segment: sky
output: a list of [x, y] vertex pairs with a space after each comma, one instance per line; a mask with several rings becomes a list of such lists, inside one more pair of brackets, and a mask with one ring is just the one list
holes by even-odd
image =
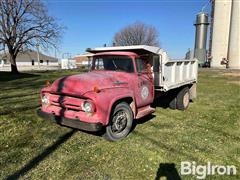
[[[194, 47], [195, 28], [193, 24], [197, 13], [201, 11], [203, 6], [207, 4], [208, 0], [137, 0], [115, 0], [88, 0], [45, 0], [45, 3], [48, 9], [50, 15], [56, 18], [59, 24], [64, 25], [65, 28], [61, 42], [59, 45], [59, 51], [57, 51], [57, 55], [60, 59], [64, 53], [70, 53], [72, 57], [77, 54], [85, 53], [86, 48], [102, 47], [105, 44], [110, 45], [112, 41], [114, 34], [126, 26], [135, 22], [141, 22], [155, 26], [159, 33], [159, 40], [161, 48], [167, 51], [170, 58], [183, 58], [188, 49]], [[209, 4], [206, 9], [207, 11], [209, 8]], [[54, 54], [52, 51], [50, 54]]]

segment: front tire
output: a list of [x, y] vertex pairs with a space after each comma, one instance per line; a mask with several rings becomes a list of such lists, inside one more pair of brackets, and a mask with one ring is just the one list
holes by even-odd
[[106, 127], [106, 132], [105, 130], [104, 138], [108, 140], [109, 141], [117, 141], [122, 139], [128, 135], [131, 130], [133, 122], [133, 113], [130, 107], [127, 103], [123, 102], [117, 104], [112, 113], [110, 119], [109, 123]]

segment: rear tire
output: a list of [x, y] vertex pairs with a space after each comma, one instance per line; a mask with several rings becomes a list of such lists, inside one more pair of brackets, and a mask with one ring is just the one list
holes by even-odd
[[169, 104], [169, 108], [175, 110], [176, 108], [176, 104], [177, 100], [175, 96], [170, 102]]
[[170, 109], [176, 110], [175, 109], [178, 107], [176, 105], [177, 101], [177, 97], [176, 99], [177, 93], [177, 91], [175, 90], [171, 90], [168, 92], [168, 96], [167, 96], [169, 100], [169, 104], [168, 104]]
[[190, 96], [189, 89], [190, 88], [186, 87], [179, 91], [178, 95], [177, 93], [176, 102], [176, 108], [180, 110], [186, 110], [188, 108], [190, 100]]
[[106, 130], [104, 135], [102, 136], [109, 141], [117, 141], [122, 139], [128, 135], [131, 130], [133, 122], [133, 113], [130, 107], [127, 103], [123, 102], [119, 103], [119, 105], [118, 103], [111, 114], [110, 120], [108, 125], [106, 126]]

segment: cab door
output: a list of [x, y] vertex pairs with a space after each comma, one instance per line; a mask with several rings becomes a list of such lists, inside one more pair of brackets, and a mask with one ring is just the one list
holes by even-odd
[[135, 83], [136, 84], [135, 89], [136, 95], [135, 95], [137, 107], [143, 107], [148, 105], [152, 103], [154, 99], [154, 89], [153, 78], [151, 70], [150, 64], [146, 64], [148, 63], [144, 60], [140, 58], [137, 58], [135, 62], [136, 62], [136, 68], [137, 74], [136, 72], [137, 80]]

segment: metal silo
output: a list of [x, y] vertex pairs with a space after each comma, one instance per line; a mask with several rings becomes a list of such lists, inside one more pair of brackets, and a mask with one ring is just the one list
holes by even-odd
[[208, 14], [204, 12], [200, 12], [196, 17], [196, 23], [194, 24], [196, 28], [195, 37], [195, 44], [194, 53], [194, 57], [196, 57], [199, 61], [200, 66], [204, 65], [204, 64], [206, 61], [206, 48], [207, 36], [208, 24], [209, 26], [208, 19]]
[[211, 67], [218, 68], [226, 68], [226, 65], [221, 65], [221, 61], [224, 59], [229, 59], [227, 58], [228, 50], [229, 32], [230, 22], [231, 6], [232, 2], [231, 0], [225, 1], [219, 0], [215, 0], [213, 1], [214, 11], [214, 17], [212, 26], [212, 30], [211, 57]]
[[238, 0], [233, 0], [232, 2], [231, 19], [230, 26], [229, 41], [228, 52], [229, 68], [238, 69], [240, 69], [240, 27], [240, 22], [239, 24], [240, 18], [240, 1]]

